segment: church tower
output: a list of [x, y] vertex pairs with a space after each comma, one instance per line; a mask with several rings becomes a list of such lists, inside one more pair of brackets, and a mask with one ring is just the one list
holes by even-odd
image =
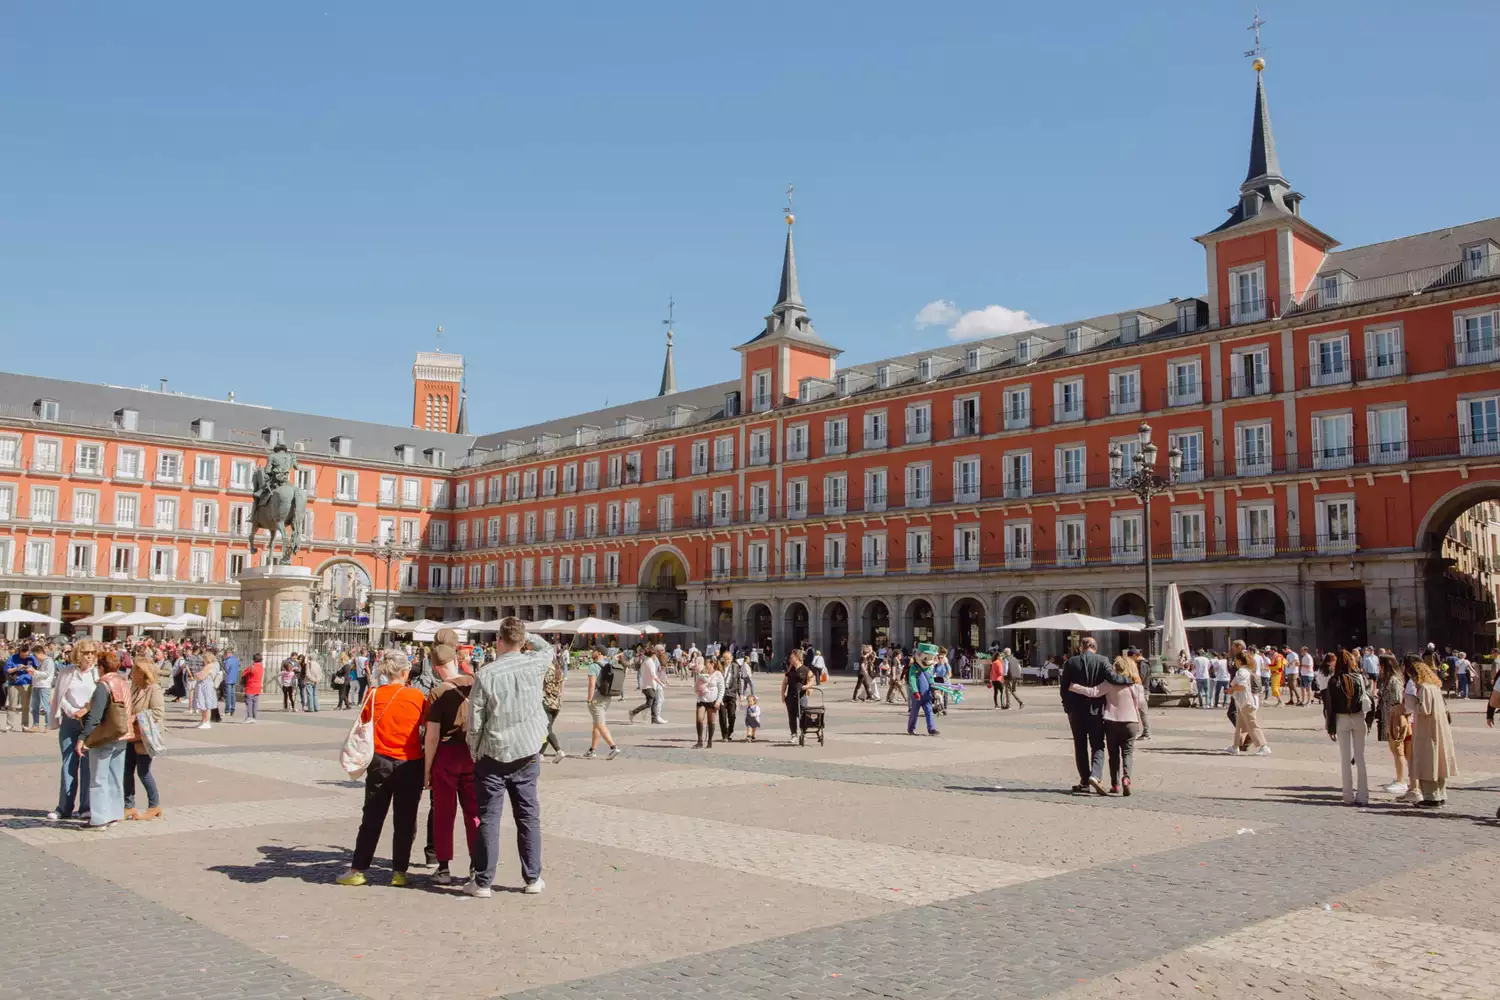
[[420, 429], [457, 434], [463, 415], [461, 394], [464, 372], [464, 361], [462, 355], [434, 351], [417, 353], [413, 368], [414, 390], [412, 427]]

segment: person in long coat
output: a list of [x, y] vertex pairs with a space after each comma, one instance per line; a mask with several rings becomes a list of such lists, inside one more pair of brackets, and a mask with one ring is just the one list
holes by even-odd
[[1403, 701], [1413, 720], [1413, 738], [1410, 776], [1420, 789], [1422, 798], [1415, 805], [1431, 808], [1442, 806], [1446, 800], [1446, 785], [1448, 780], [1458, 776], [1454, 744], [1440, 680], [1435, 670], [1428, 663], [1418, 663], [1416, 685], [1407, 687]]

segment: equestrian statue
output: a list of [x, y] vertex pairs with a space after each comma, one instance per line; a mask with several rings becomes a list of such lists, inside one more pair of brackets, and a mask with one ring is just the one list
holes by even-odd
[[268, 557], [273, 555], [277, 533], [283, 537], [280, 556], [267, 559], [274, 565], [289, 565], [300, 548], [300, 531], [307, 502], [305, 493], [293, 480], [292, 472], [297, 468], [296, 457], [282, 444], [276, 444], [264, 465], [255, 468], [252, 481], [254, 497], [249, 538], [249, 550], [252, 556], [256, 553], [256, 535], [262, 527], [269, 532]]

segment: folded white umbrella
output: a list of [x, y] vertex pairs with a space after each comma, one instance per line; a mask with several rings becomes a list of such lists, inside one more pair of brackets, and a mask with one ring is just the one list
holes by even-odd
[[587, 617], [582, 619], [565, 622], [551, 630], [563, 634], [590, 635], [639, 635], [641, 631], [631, 626], [599, 618]]
[[60, 620], [43, 614], [17, 608], [0, 611], [0, 623], [16, 623], [37, 624], [60, 623]]
[[1165, 625], [1163, 631], [1161, 656], [1164, 663], [1185, 665], [1192, 659], [1188, 643], [1178, 587], [1175, 582], [1170, 584], [1165, 595], [1166, 607]]
[[1124, 623], [1075, 612], [1070, 612], [997, 626], [1001, 629], [1028, 630], [1032, 629], [1088, 632], [1117, 631], [1134, 632], [1143, 630], [1141, 625]]
[[1287, 624], [1229, 612], [1222, 612], [1183, 621], [1183, 626], [1188, 629], [1237, 628], [1287, 629]]

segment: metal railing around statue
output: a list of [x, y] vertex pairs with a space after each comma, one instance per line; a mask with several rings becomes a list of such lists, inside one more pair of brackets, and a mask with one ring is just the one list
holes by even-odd
[[[289, 656], [299, 654], [317, 662], [321, 669], [320, 692], [331, 692], [334, 676], [346, 653], [351, 659], [361, 649], [374, 659], [391, 638], [378, 627], [351, 623], [317, 624], [305, 629], [273, 629], [269, 631], [253, 627], [236, 627], [228, 623], [221, 623], [216, 627], [190, 630], [185, 637], [215, 645], [224, 653], [232, 650], [243, 664], [248, 664], [255, 653], [261, 653], [265, 667], [265, 704], [270, 705], [273, 692], [279, 697], [279, 675], [282, 663]], [[320, 707], [331, 708], [336, 702], [324, 702], [320, 693]]]

